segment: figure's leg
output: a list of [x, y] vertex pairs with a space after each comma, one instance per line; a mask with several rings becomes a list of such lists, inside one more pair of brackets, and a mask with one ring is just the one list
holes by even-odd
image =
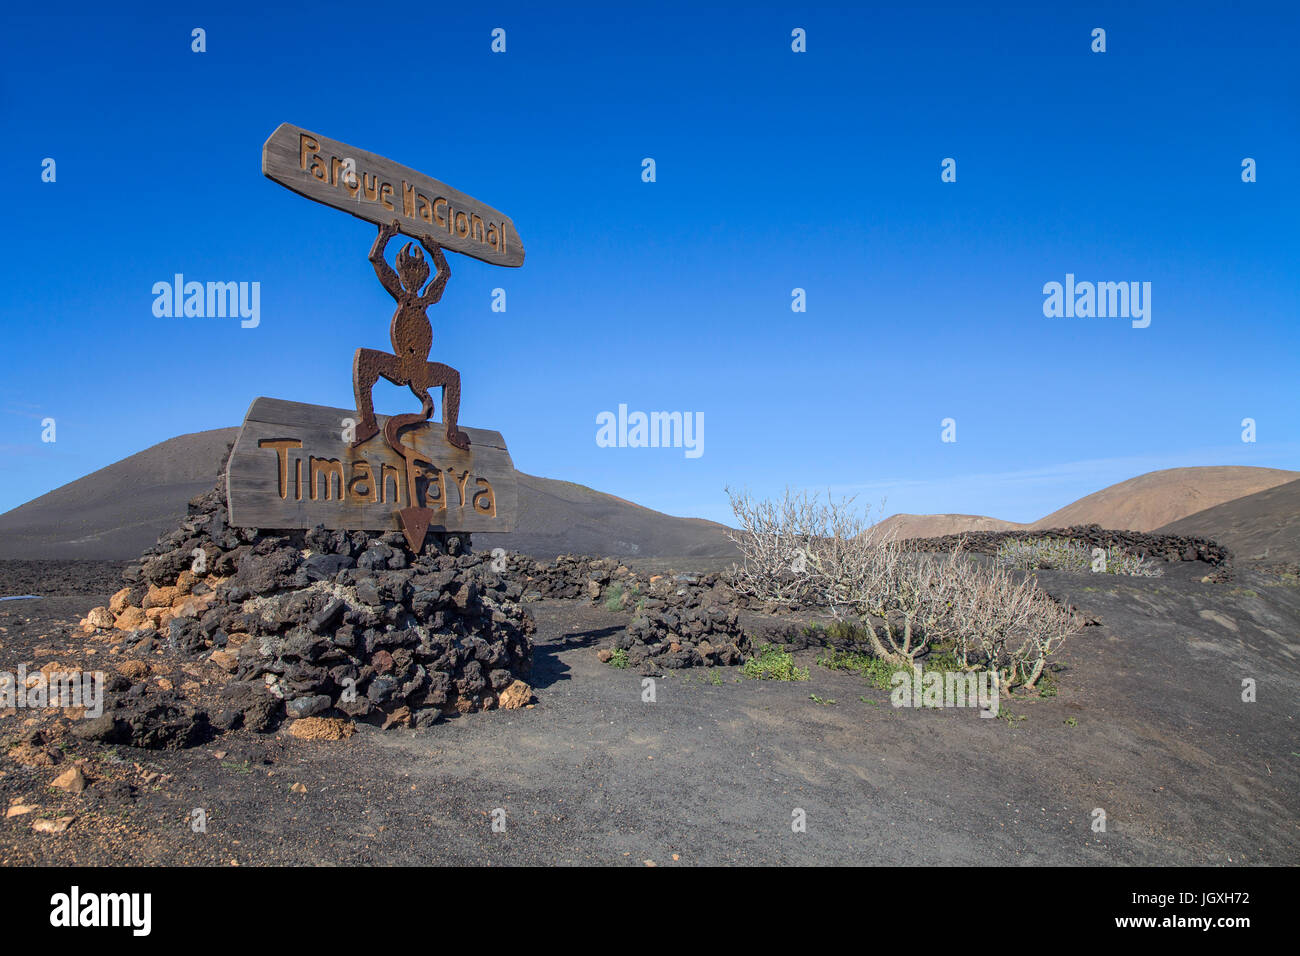
[[[460, 376], [456, 370], [442, 363], [429, 362], [426, 366], [426, 376], [423, 384], [426, 388], [443, 387], [443, 416], [448, 441], [456, 447], [466, 450], [470, 447], [470, 438], [457, 428], [460, 391]], [[432, 411], [431, 403], [427, 406], [429, 415]]]
[[394, 382], [398, 373], [398, 361], [397, 356], [371, 349], [360, 348], [355, 352], [353, 370], [354, 390], [360, 421], [356, 427], [352, 446], [358, 446], [379, 432], [373, 408], [372, 389], [380, 376]]

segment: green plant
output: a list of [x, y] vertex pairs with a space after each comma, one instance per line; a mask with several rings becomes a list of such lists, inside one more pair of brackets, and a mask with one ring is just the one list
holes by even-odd
[[[832, 649], [817, 658], [817, 664], [830, 669], [859, 674], [875, 687], [884, 690], [892, 690], [894, 674], [901, 669], [898, 665], [866, 653]], [[928, 671], [950, 672], [963, 670], [953, 653], [945, 650], [933, 652], [915, 665], [922, 674]]]
[[818, 657], [816, 663], [829, 669], [859, 674], [875, 687], [885, 690], [890, 690], [892, 676], [899, 669], [897, 665], [865, 653], [833, 649]]
[[1065, 726], [1073, 727], [1077, 726], [1077, 719], [1074, 717], [1070, 717], [1064, 720]]
[[[1049, 569], [1080, 573], [1094, 573], [1094, 551], [1085, 545], [1063, 538], [1040, 538], [1036, 539], [1013, 539], [1003, 542], [996, 554], [997, 563], [1021, 570]], [[1102, 549], [1101, 567], [1096, 569], [1096, 573], [1148, 577], [1162, 576], [1163, 572], [1157, 563], [1141, 555], [1133, 555], [1116, 546]]]
[[810, 679], [808, 669], [798, 667], [790, 653], [770, 644], [766, 644], [759, 648], [757, 653], [746, 660], [742, 668], [743, 675], [751, 679], [788, 681], [802, 681]]
[[628, 653], [626, 649], [619, 648], [613, 650], [608, 662], [609, 666], [619, 669], [626, 669], [629, 665]]
[[823, 698], [816, 694], [810, 694], [809, 699], [816, 703], [823, 705], [832, 705], [836, 704], [835, 699]]
[[624, 600], [625, 592], [622, 583], [615, 583], [605, 590], [604, 605], [607, 611], [616, 611], [621, 610], [624, 605]]

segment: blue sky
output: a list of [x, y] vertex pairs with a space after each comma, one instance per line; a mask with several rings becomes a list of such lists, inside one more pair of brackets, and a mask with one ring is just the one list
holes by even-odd
[[[451, 255], [452, 280], [435, 308], [433, 357], [462, 372], [462, 424], [501, 430], [521, 471], [579, 482], [667, 512], [727, 520], [726, 484], [768, 495], [788, 486], [856, 493], [892, 512], [969, 512], [1030, 521], [1100, 487], [1155, 468], [1228, 463], [1300, 469], [1300, 268], [1300, 68], [1292, 48], [1300, 21], [1295, 4], [806, 5], [404, 5], [231, 6], [172, 3], [57, 15], [6, 13], [0, 38], [6, 220], [0, 235], [5, 372], [0, 384], [0, 512], [175, 434], [238, 424], [255, 396], [349, 406], [351, 353], [359, 346], [387, 349], [392, 305], [366, 261], [374, 227], [294, 194], [260, 175], [261, 143], [287, 121], [419, 169], [511, 215], [528, 253], [517, 271]], [[187, 279], [261, 282], [261, 324], [244, 330], [237, 319], [155, 318], [151, 287], [180, 271]], [[1071, 274], [1082, 280], [1151, 282], [1151, 326], [1114, 318], [1045, 318], [1042, 286]], [[596, 415], [618, 409], [704, 413], [704, 452], [596, 446]], [[410, 395], [381, 384], [378, 410], [408, 411]], [[191, 52], [191, 28], [206, 29], [207, 53]], [[940, 182], [943, 158], [957, 160], [957, 182]], [[1241, 182], [1243, 158], [1257, 160], [1258, 182]], [[793, 28], [807, 30], [807, 53], [791, 52]], [[1093, 28], [1106, 29], [1107, 52], [1090, 52]], [[490, 311], [493, 288], [507, 290], [507, 312]], [[806, 289], [807, 312], [791, 312], [793, 288]], [[41, 442], [43, 418], [56, 419], [57, 442]], [[1245, 417], [1257, 420], [1257, 442], [1240, 441]], [[506, 53], [490, 52], [495, 27], [506, 29]], [[957, 442], [941, 442], [942, 419], [955, 419]], [[56, 182], [41, 182], [43, 158], [56, 159]], [[657, 182], [642, 182], [642, 158], [655, 159]]]

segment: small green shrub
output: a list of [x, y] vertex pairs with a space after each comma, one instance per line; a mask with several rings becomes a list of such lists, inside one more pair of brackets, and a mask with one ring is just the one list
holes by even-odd
[[804, 681], [809, 679], [809, 669], [796, 666], [792, 654], [773, 645], [765, 644], [758, 650], [757, 654], [750, 656], [743, 665], [742, 672], [747, 678], [763, 680], [794, 681]]
[[628, 650], [621, 649], [614, 649], [608, 662], [609, 666], [619, 669], [626, 669], [629, 665]]
[[[817, 658], [817, 664], [833, 670], [845, 671], [861, 675], [872, 685], [883, 690], [891, 690], [893, 675], [901, 668], [897, 665], [866, 653], [833, 650]], [[918, 661], [923, 673], [930, 671], [955, 672], [964, 670], [950, 651], [933, 652]]]
[[622, 583], [616, 583], [605, 590], [604, 606], [609, 611], [617, 611], [621, 610], [624, 604], [624, 589]]
[[[1092, 573], [1092, 550], [1084, 545], [1064, 538], [1043, 538], [1039, 539], [1013, 539], [1003, 542], [996, 554], [998, 564], [1020, 570], [1057, 570], [1079, 573]], [[1115, 546], [1105, 548], [1104, 574], [1149, 577], [1160, 576], [1164, 573], [1157, 563], [1141, 555], [1133, 555]]]
[[833, 649], [817, 658], [817, 664], [829, 669], [859, 674], [875, 687], [885, 690], [890, 689], [892, 676], [899, 666], [865, 653]]

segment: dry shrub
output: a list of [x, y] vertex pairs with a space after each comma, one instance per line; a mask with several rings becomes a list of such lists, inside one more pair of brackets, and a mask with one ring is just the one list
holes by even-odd
[[951, 650], [962, 668], [994, 671], [1004, 692], [1017, 685], [1033, 687], [1051, 656], [1080, 625], [1030, 578], [1018, 577], [1003, 567], [981, 565], [962, 553], [961, 544], [943, 556], [905, 551], [895, 537], [852, 508], [853, 498], [837, 500], [788, 491], [779, 499], [760, 501], [727, 489], [739, 528], [730, 535], [742, 553], [742, 563], [732, 568], [731, 585], [738, 592], [770, 605], [828, 609], [837, 619], [855, 621], [863, 630], [874, 655], [894, 665], [916, 669], [920, 658], [939, 645]]

